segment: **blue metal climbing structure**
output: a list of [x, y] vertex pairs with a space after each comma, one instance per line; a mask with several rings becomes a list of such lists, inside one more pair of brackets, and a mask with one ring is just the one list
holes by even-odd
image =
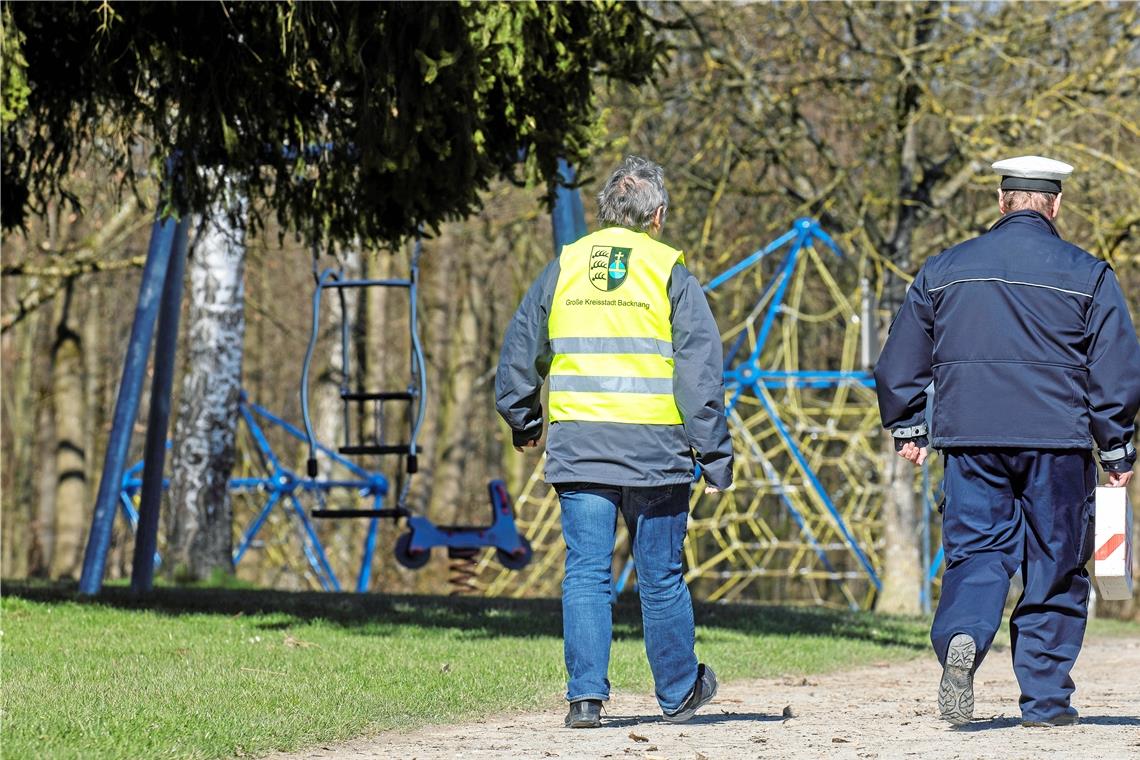
[[[317, 444], [315, 452], [349, 474], [343, 478], [307, 478], [288, 468], [270, 442], [265, 425], [275, 427], [297, 443], [307, 443], [307, 436], [295, 426], [248, 399], [243, 392], [240, 407], [241, 419], [253, 443], [252, 450], [244, 451], [242, 468], [249, 473], [229, 479], [228, 488], [236, 503], [263, 499], [237, 537], [233, 559], [236, 568], [256, 545], [270, 517], [277, 511], [282, 512], [294, 527], [294, 539], [299, 545], [314, 582], [323, 590], [340, 591], [342, 587], [310, 515], [312, 505], [323, 506], [332, 500], [360, 503], [371, 511], [381, 511], [389, 491], [389, 481], [380, 473], [368, 471], [323, 445]], [[143, 461], [139, 461], [124, 473], [119, 494], [120, 507], [131, 528], [136, 529], [138, 522], [136, 504], [142, 488]], [[380, 519], [372, 516], [366, 527], [354, 589], [362, 593], [370, 589]], [[154, 565], [160, 564], [160, 555], [154, 553]]]

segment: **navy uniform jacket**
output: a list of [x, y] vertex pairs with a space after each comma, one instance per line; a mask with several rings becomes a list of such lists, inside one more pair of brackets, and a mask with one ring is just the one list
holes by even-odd
[[1135, 458], [1134, 425], [1140, 399], [1140, 345], [1115, 274], [1107, 264], [1061, 239], [1051, 221], [1031, 210], [1006, 214], [987, 233], [931, 257], [917, 275], [895, 320], [875, 370], [882, 423], [898, 438], [914, 438], [927, 434], [923, 417], [928, 385], [936, 389], [930, 434], [934, 447], [1091, 448], [1095, 442], [1104, 464]]

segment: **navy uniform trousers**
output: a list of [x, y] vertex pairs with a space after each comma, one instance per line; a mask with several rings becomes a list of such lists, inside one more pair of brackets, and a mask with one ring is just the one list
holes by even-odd
[[1069, 674], [1082, 645], [1086, 624], [1090, 582], [1084, 567], [1092, 553], [1094, 537], [1092, 520], [1097, 471], [1090, 450], [945, 449], [943, 543], [947, 562], [942, 581], [942, 593], [930, 635], [940, 661], [944, 662], [951, 637], [961, 632], [972, 636], [977, 648], [976, 667], [990, 647], [1001, 621], [1012, 575], [1020, 568], [1025, 589], [1010, 618], [1013, 665], [1021, 689], [1020, 706], [1026, 720], [1045, 720], [1073, 713], [1069, 699], [1075, 687]]

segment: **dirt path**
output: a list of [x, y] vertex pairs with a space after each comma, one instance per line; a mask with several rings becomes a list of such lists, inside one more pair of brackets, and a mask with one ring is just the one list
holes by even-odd
[[[901, 664], [888, 664], [804, 679], [754, 680], [722, 684], [717, 698], [687, 725], [669, 725], [657, 719], [656, 704], [648, 694], [615, 693], [601, 729], [571, 731], [562, 727], [564, 707], [470, 724], [430, 727], [407, 733], [390, 732], [336, 746], [277, 756], [273, 760], [388, 758], [405, 760], [482, 759], [611, 758], [626, 760], [725, 760], [739, 758], [777, 758], [784, 760], [815, 758], [995, 758], [1010, 760], [1046, 757], [1095, 759], [1140, 758], [1140, 638], [1113, 638], [1088, 641], [1073, 673], [1078, 686], [1074, 703], [1082, 713], [1082, 724], [1074, 728], [1032, 729], [1020, 727], [1015, 683], [1007, 649], [992, 652], [976, 676], [976, 722], [959, 730], [937, 719], [935, 697], [940, 672], [932, 656]], [[787, 705], [795, 717], [781, 717]]]

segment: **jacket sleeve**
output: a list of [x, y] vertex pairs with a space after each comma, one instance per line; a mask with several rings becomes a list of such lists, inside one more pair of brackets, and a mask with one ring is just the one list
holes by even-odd
[[1088, 385], [1088, 401], [1093, 437], [1100, 451], [1100, 459], [1107, 469], [1119, 469], [1113, 464], [1135, 459], [1134, 429], [1137, 412], [1140, 407], [1140, 345], [1122, 292], [1114, 272], [1107, 265], [1093, 293], [1093, 300], [1086, 317]]
[[506, 331], [496, 374], [495, 388], [497, 409], [512, 431], [513, 444], [517, 446], [541, 438], [543, 427], [543, 412], [541, 400], [541, 387], [549, 371], [552, 357], [548, 334], [548, 318], [555, 285], [560, 271], [558, 260], [554, 259], [544, 270], [525, 295]]
[[671, 317], [674, 359], [674, 397], [681, 414], [687, 440], [701, 466], [706, 483], [723, 490], [733, 483], [733, 452], [725, 415], [722, 346], [717, 325], [698, 281], [684, 266], [677, 264], [672, 271], [669, 286], [672, 313]]
[[925, 418], [926, 390], [933, 380], [933, 306], [926, 287], [924, 270], [920, 270], [908, 291], [903, 303], [890, 328], [888, 337], [877, 362], [874, 373], [881, 418], [884, 427], [892, 430], [896, 438], [914, 438], [928, 435], [928, 430]]

